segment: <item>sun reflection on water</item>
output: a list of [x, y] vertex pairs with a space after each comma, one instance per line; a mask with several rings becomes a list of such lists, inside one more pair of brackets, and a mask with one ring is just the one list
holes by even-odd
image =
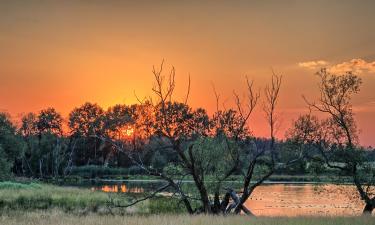
[[106, 192], [123, 193], [142, 193], [144, 192], [144, 188], [140, 187], [135, 187], [129, 188], [124, 184], [116, 184], [114, 185], [105, 185], [94, 187], [91, 188], [92, 191], [101, 191]]

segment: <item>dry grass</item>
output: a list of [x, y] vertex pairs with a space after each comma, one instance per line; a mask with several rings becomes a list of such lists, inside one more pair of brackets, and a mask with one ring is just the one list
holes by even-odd
[[49, 224], [58, 225], [71, 225], [75, 224], [84, 225], [105, 225], [109, 224], [122, 225], [120, 224], [135, 225], [203, 225], [207, 224], [212, 225], [243, 225], [247, 224], [262, 225], [331, 225], [335, 224], [344, 225], [354, 225], [358, 224], [365, 225], [375, 224], [375, 217], [351, 217], [329, 218], [320, 218], [316, 217], [306, 218], [252, 218], [244, 216], [230, 216], [226, 217], [200, 216], [176, 215], [163, 215], [141, 216], [112, 216], [108, 215], [100, 216], [96, 214], [81, 216], [66, 214], [60, 211], [41, 211], [39, 212], [28, 212], [24, 213], [20, 212], [0, 217], [0, 224], [5, 225], [45, 225]]

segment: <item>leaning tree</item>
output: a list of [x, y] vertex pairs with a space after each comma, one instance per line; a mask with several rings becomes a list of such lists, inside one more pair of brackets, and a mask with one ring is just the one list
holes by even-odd
[[353, 113], [351, 100], [352, 96], [360, 91], [361, 79], [357, 76], [350, 72], [340, 75], [331, 74], [327, 69], [321, 69], [317, 74], [320, 79], [319, 87], [320, 95], [317, 101], [309, 101], [305, 98], [307, 104], [310, 110], [315, 110], [327, 116], [325, 119], [320, 120], [311, 114], [302, 116], [296, 121], [294, 130], [295, 132], [295, 138], [307, 144], [314, 145], [319, 152], [322, 160], [327, 167], [340, 171], [343, 174], [350, 177], [365, 205], [363, 212], [364, 214], [372, 212], [375, 206], [375, 170], [371, 164], [366, 161], [365, 152], [359, 145], [358, 140], [358, 132]]

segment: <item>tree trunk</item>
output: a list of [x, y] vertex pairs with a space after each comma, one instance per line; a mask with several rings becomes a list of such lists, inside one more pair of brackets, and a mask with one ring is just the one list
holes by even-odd
[[221, 211], [224, 215], [225, 213], [230, 200], [230, 195], [231, 197], [229, 190], [225, 195], [221, 203], [220, 208]]
[[366, 204], [363, 210], [363, 214], [366, 215], [371, 215], [373, 210], [375, 206], [370, 203], [366, 203]]
[[233, 201], [226, 210], [226, 213], [231, 213], [231, 210], [235, 209], [235, 214], [239, 214], [242, 210], [246, 215], [254, 216], [254, 214], [245, 206], [243, 204], [240, 200], [240, 199], [237, 195], [237, 194], [234, 190], [230, 189], [229, 189], [227, 193], [231, 197]]
[[41, 158], [39, 161], [39, 168], [40, 178], [43, 178], [43, 174], [42, 167], [43, 162]]

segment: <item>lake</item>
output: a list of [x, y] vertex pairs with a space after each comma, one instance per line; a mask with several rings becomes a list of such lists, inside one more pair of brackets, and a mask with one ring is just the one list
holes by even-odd
[[[275, 184], [266, 184], [256, 188], [252, 196], [245, 204], [255, 215], [260, 216], [352, 216], [361, 215], [364, 204], [359, 198], [354, 186], [348, 185], [318, 184], [283, 184], [277, 183]], [[90, 188], [94, 191], [117, 192], [129, 192], [136, 193], [152, 191], [160, 187], [160, 182], [129, 181], [129, 182], [114, 183], [110, 182], [92, 185]]]

